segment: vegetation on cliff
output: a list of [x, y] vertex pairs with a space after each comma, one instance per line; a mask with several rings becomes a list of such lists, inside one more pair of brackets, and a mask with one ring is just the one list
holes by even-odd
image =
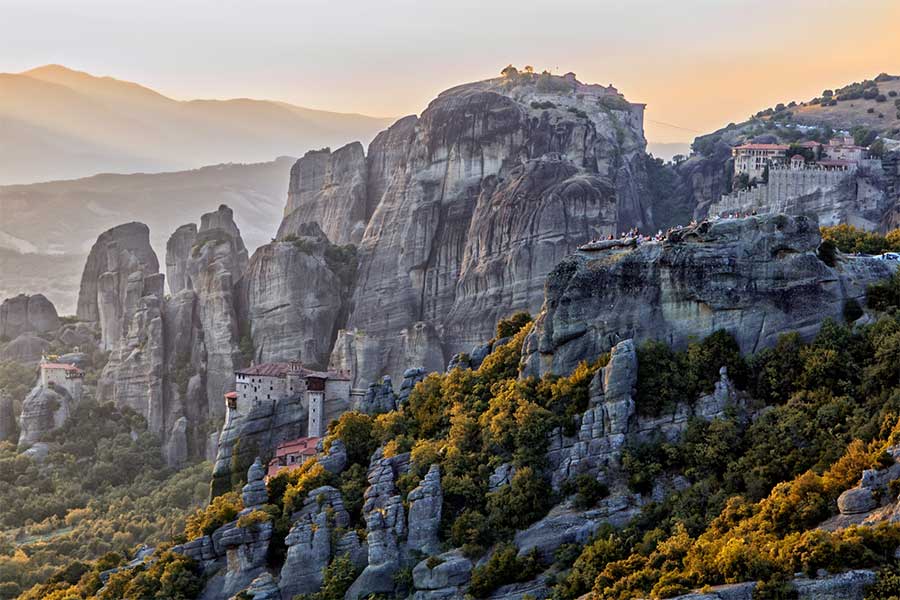
[[[783, 598], [787, 580], [797, 572], [837, 571], [854, 567], [885, 567], [877, 589], [882, 598], [897, 593], [893, 554], [900, 543], [900, 526], [892, 524], [827, 531], [817, 527], [836, 513], [836, 497], [858, 481], [863, 470], [892, 464], [885, 450], [900, 443], [900, 360], [900, 295], [882, 294], [880, 320], [856, 329], [828, 320], [814, 340], [805, 344], [796, 333], [783, 336], [773, 349], [742, 357], [732, 336], [721, 331], [678, 350], [654, 341], [638, 347], [637, 412], [645, 417], [668, 414], [680, 403], [712, 391], [722, 365], [747, 399], [746, 411], [733, 411], [711, 421], [693, 420], [679, 440], [653, 439], [628, 447], [622, 459], [628, 487], [646, 495], [659, 480], [677, 478], [687, 483], [663, 499], [645, 505], [639, 516], [621, 530], [603, 526], [585, 546], [563, 545], [550, 564], [536, 552], [520, 556], [511, 541], [515, 532], [542, 518], [551, 507], [568, 496], [579, 510], [593, 508], [610, 490], [591, 477], [577, 477], [553, 492], [547, 458], [548, 433], [557, 427], [574, 434], [574, 417], [588, 409], [590, 382], [609, 357], [582, 364], [568, 377], [519, 378], [522, 344], [532, 325], [524, 314], [499, 323], [494, 350], [476, 370], [459, 369], [426, 377], [398, 410], [375, 416], [350, 411], [330, 425], [327, 444], [339, 438], [347, 448], [349, 467], [335, 476], [314, 459], [269, 481], [270, 504], [252, 515], [275, 524], [269, 564], [281, 565], [291, 514], [300, 508], [311, 490], [326, 484], [340, 489], [351, 518], [348, 528], [363, 529], [361, 507], [370, 456], [379, 448], [386, 457], [410, 451], [411, 469], [396, 483], [404, 496], [417, 485], [432, 464], [441, 464], [443, 506], [440, 536], [446, 548], [460, 547], [470, 558], [486, 558], [473, 571], [469, 593], [484, 598], [502, 585], [544, 577], [559, 600], [591, 593], [598, 598], [664, 598], [707, 585], [759, 580], [761, 594]], [[28, 593], [67, 591], [72, 598], [105, 598], [112, 588], [124, 598], [141, 597], [142, 590], [187, 598], [200, 586], [195, 564], [165, 552], [158, 548], [156, 564], [115, 575], [101, 593], [95, 579], [111, 558], [38, 576], [33, 581], [48, 582]], [[235, 518], [242, 506], [236, 493], [228, 493], [187, 519], [182, 536], [167, 528], [175, 541], [202, 536]], [[346, 590], [356, 571], [345, 558], [331, 564], [325, 584], [328, 590]], [[502, 463], [515, 467], [509, 484], [491, 489], [489, 478]], [[900, 287], [895, 280], [880, 285]]]

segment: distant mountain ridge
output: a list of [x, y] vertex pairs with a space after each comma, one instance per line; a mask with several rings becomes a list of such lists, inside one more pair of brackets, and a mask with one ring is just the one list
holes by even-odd
[[54, 64], [15, 74], [0, 74], [0, 184], [23, 183], [82, 177], [99, 173], [157, 172], [183, 170], [224, 162], [264, 162], [281, 155], [302, 155], [306, 150], [328, 146], [338, 146], [355, 139], [370, 140], [394, 119], [315, 110], [275, 101], [247, 99], [177, 101], [136, 83], [96, 76]]
[[159, 255], [164, 256], [167, 236], [178, 226], [196, 219], [196, 214], [211, 211], [224, 202], [232, 207], [243, 236], [251, 250], [270, 241], [282, 217], [290, 170], [295, 158], [282, 157], [274, 161], [252, 164], [221, 164], [180, 172], [129, 175], [107, 174], [78, 179], [23, 185], [0, 186], [0, 299], [23, 292], [46, 294], [64, 314], [72, 313], [81, 265], [92, 243], [100, 233], [121, 222], [140, 220], [150, 226], [152, 244]]

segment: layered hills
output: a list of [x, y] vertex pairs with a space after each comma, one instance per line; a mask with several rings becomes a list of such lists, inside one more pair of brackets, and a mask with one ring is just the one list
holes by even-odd
[[81, 177], [98, 173], [119, 173], [185, 170], [225, 162], [263, 162], [282, 155], [297, 155], [309, 149], [344, 143], [348, 139], [368, 139], [389, 122], [385, 119], [308, 109], [280, 102], [247, 99], [178, 101], [138, 84], [84, 73], [58, 65], [48, 65], [17, 74], [0, 74], [0, 184], [24, 183]]

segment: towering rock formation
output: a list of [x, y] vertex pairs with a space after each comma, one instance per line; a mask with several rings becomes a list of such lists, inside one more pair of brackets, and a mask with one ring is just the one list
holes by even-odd
[[236, 310], [235, 285], [248, 266], [248, 254], [234, 221], [231, 209], [223, 205], [218, 210], [203, 215], [197, 237], [192, 246], [189, 264], [190, 287], [197, 294], [197, 303], [206, 354], [206, 389], [209, 405], [210, 415], [219, 418], [224, 417], [223, 394], [233, 389], [234, 371], [244, 365], [239, 346], [240, 336]]
[[196, 224], [191, 223], [179, 227], [169, 238], [166, 248], [166, 274], [168, 287], [173, 296], [185, 289], [191, 289], [189, 264], [192, 248], [196, 240], [198, 231]]
[[300, 225], [317, 222], [331, 242], [340, 245], [351, 243], [358, 244], [362, 237], [370, 212], [367, 202], [367, 170], [363, 147], [358, 141], [339, 148], [334, 154], [328, 149], [309, 152], [293, 166], [291, 173], [285, 217], [277, 234], [278, 239], [299, 234]]
[[159, 270], [158, 260], [149, 242], [149, 228], [141, 223], [132, 222], [115, 227], [101, 234], [91, 249], [82, 275], [77, 308], [77, 317], [83, 321], [100, 323], [103, 334], [103, 348], [109, 350], [124, 333], [124, 328], [136, 306], [136, 298], [128, 295], [130, 279], [136, 281], [145, 275], [157, 274]]
[[383, 374], [399, 375], [409, 365], [420, 365], [430, 370], [442, 369], [450, 356], [488, 338], [498, 318], [518, 310], [539, 310], [543, 278], [561, 258], [585, 241], [636, 225], [651, 224], [650, 208], [641, 202], [647, 179], [644, 170], [643, 105], [631, 104], [611, 89], [580, 84], [572, 74], [562, 77], [520, 75], [460, 86], [442, 93], [419, 117], [405, 117], [371, 143], [367, 161], [367, 205], [373, 209], [360, 245], [360, 270], [347, 327], [339, 334], [333, 359], [335, 366], [355, 369], [358, 385], [368, 384]]
[[253, 347], [255, 361], [270, 362], [301, 359], [307, 364], [323, 368], [327, 366], [338, 323], [346, 318], [349, 290], [356, 271], [355, 254], [338, 250], [332, 245], [316, 223], [301, 224], [288, 240], [280, 240], [259, 248], [254, 254], [246, 273], [239, 283], [239, 302], [241, 318]]
[[11, 340], [25, 333], [47, 333], [56, 331], [60, 326], [60, 321], [54, 305], [44, 296], [40, 294], [30, 296], [21, 294], [15, 297], [4, 300], [0, 307], [0, 339], [6, 339]]
[[165, 295], [165, 277], [158, 272], [158, 262], [149, 244], [149, 229], [138, 222], [120, 226], [102, 234], [91, 251], [83, 274], [78, 315], [98, 321], [103, 348], [111, 352], [98, 384], [98, 397], [133, 409], [147, 418], [149, 428], [167, 442], [166, 455], [173, 467], [182, 464], [188, 457], [205, 455], [208, 423], [224, 417], [222, 395], [233, 388], [233, 371], [244, 363], [239, 348], [239, 331], [234, 293], [235, 283], [247, 267], [247, 252], [228, 206], [220, 206], [219, 210], [203, 215], [199, 229], [194, 224], [178, 228], [167, 246], [166, 267], [172, 279], [170, 298]]
[[810, 338], [828, 316], [840, 321], [847, 300], [863, 300], [867, 284], [890, 275], [897, 266], [876, 259], [840, 257], [832, 268], [816, 256], [821, 237], [816, 223], [804, 217], [771, 215], [702, 223], [674, 232], [663, 242], [636, 246], [624, 244], [606, 249], [578, 251], [559, 264], [547, 280], [545, 305], [523, 349], [528, 374], [538, 376], [548, 373], [569, 373], [582, 360], [596, 357], [624, 339], [659, 339], [676, 347], [724, 328], [735, 336], [743, 352], [753, 352], [774, 344], [780, 334], [795, 330]]

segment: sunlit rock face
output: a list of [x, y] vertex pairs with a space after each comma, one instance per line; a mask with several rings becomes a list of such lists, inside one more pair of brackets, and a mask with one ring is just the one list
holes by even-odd
[[867, 285], [891, 274], [896, 267], [886, 261], [839, 256], [833, 268], [816, 256], [820, 238], [817, 222], [803, 217], [772, 215], [703, 223], [673, 233], [663, 242], [593, 251], [578, 251], [561, 262], [548, 277], [543, 309], [523, 349], [527, 374], [568, 373], [582, 360], [594, 358], [624, 339], [658, 339], [678, 347], [722, 329], [733, 334], [743, 352], [751, 353], [773, 345], [781, 334], [794, 330], [809, 339], [829, 317], [842, 322], [845, 303], [853, 299], [863, 304]]
[[396, 378], [410, 365], [440, 370], [452, 355], [490, 338], [496, 320], [518, 310], [538, 311], [543, 298], [543, 280], [556, 263], [584, 242], [628, 227], [649, 225], [653, 217], [645, 199], [643, 105], [630, 104], [609, 89], [579, 84], [573, 76], [552, 78], [541, 83], [538, 78], [498, 79], [460, 86], [440, 94], [419, 117], [405, 117], [373, 140], [367, 156], [366, 205], [371, 212], [360, 245], [360, 269], [349, 318], [336, 343], [334, 365], [355, 368], [357, 385], [365, 385], [388, 373]]

